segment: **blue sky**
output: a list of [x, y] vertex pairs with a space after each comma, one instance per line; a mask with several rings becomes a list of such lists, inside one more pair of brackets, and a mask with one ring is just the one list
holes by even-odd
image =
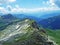
[[43, 1], [48, 1], [46, 0], [19, 0], [18, 2], [17, 0], [17, 5], [18, 3], [21, 7], [26, 8], [37, 8], [42, 6], [42, 7], [46, 5], [43, 5]]
[[58, 3], [56, 2], [60, 2], [60, 0], [56, 1], [58, 0], [0, 0], [0, 13], [5, 13], [3, 14], [8, 13], [31, 13], [35, 12], [33, 13], [37, 12], [41, 11], [39, 12], [44, 11], [49, 11], [56, 10], [60, 10], [59, 6], [60, 7], [60, 5], [59, 5], [60, 3]]
[[16, 6], [16, 4], [23, 8], [34, 8], [35, 6], [35, 8], [43, 6], [46, 6], [46, 4], [43, 4], [43, 1], [45, 2], [49, 0], [13, 0], [15, 1], [9, 1], [11, 2], [7, 1], [9, 3], [5, 3], [1, 6], [5, 6], [9, 4], [10, 5], [14, 7], [15, 4]]

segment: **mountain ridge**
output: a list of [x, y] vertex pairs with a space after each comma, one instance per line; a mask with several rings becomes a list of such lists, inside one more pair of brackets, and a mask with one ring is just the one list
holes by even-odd
[[[30, 19], [24, 19], [25, 20], [19, 21], [19, 22], [13, 23], [9, 25], [7, 28], [1, 31], [0, 31], [0, 42], [2, 42], [2, 43], [0, 43], [0, 44], [2, 44], [2, 45], [22, 45], [23, 44], [23, 45], [45, 45], [45, 44], [47, 45], [50, 44], [50, 43], [53, 44], [53, 42], [51, 42], [49, 43], [49, 41], [47, 41], [48, 39], [47, 35], [46, 35], [46, 32], [44, 30], [39, 28], [39, 27], [36, 22]], [[38, 42], [36, 43], [36, 42]], [[37, 41], [36, 40], [37, 40]], [[41, 42], [41, 43], [40, 42]]]

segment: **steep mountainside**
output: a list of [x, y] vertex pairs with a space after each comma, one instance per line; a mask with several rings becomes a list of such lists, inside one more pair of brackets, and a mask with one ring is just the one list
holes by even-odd
[[45, 30], [39, 28], [39, 27], [35, 21], [29, 19], [25, 19], [21, 21], [16, 21], [7, 26], [6, 28], [1, 31], [0, 32], [0, 45], [54, 45], [53, 42], [49, 42], [48, 39], [47, 35], [45, 31]]

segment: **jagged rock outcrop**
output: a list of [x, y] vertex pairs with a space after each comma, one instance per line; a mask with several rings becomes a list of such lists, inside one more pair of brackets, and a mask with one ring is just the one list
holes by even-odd
[[12, 23], [5, 28], [4, 30], [0, 31], [0, 44], [3, 45], [53, 45], [53, 42], [48, 42], [48, 38], [45, 30], [44, 29], [40, 29], [40, 28], [35, 21], [29, 19], [25, 19], [21, 21], [20, 20], [16, 22]]

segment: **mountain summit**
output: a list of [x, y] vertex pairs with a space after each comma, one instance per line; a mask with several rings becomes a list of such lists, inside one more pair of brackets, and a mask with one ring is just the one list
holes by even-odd
[[53, 44], [53, 42], [49, 42], [48, 40], [48, 36], [47, 38], [48, 34], [47, 36], [46, 31], [42, 29], [40, 29], [38, 25], [35, 21], [28, 19], [23, 19], [25, 20], [17, 21], [16, 21], [7, 26], [6, 28], [1, 31], [0, 32], [0, 44], [3, 45], [46, 45]]

